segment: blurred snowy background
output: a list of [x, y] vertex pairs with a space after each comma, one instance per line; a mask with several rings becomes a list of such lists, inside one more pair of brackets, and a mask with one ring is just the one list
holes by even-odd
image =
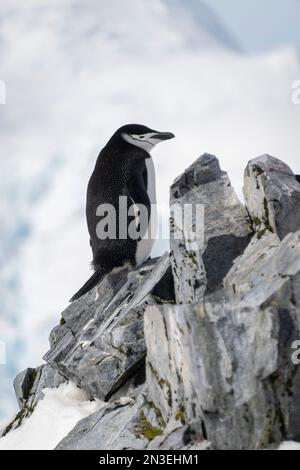
[[[0, 79], [6, 84], [6, 104], [0, 104], [0, 341], [5, 341], [7, 348], [7, 363], [0, 366], [0, 421], [7, 418], [17, 409], [11, 383], [17, 372], [29, 366], [40, 365], [43, 353], [47, 352], [49, 331], [58, 321], [71, 296], [90, 275], [89, 263], [91, 259], [84, 211], [86, 186], [99, 151], [113, 132], [124, 123], [138, 122], [160, 130], [173, 131], [177, 138], [155, 150], [159, 204], [167, 203], [169, 185], [195, 158], [206, 151], [218, 155], [241, 197], [243, 168], [249, 159], [267, 152], [285, 161], [300, 174], [300, 106], [292, 103], [292, 83], [300, 78], [299, 54], [300, 40], [300, 0], [116, 0], [25, 0], [0, 0]], [[166, 241], [158, 241], [153, 254], [160, 254], [167, 246]]]

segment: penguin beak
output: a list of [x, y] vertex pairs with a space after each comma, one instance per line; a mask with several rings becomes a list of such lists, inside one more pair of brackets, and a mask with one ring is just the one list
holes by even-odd
[[156, 139], [160, 141], [170, 140], [171, 139], [175, 138], [175, 135], [173, 133], [165, 132], [159, 132], [151, 136], [151, 139]]

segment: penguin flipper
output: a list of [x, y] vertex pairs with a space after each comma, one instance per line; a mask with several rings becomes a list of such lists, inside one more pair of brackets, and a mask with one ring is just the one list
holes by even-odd
[[77, 300], [81, 297], [88, 292], [100, 282], [104, 276], [106, 274], [104, 270], [98, 270], [94, 272], [94, 273], [88, 280], [81, 288], [78, 292], [74, 294], [74, 295], [70, 300], [70, 302]]

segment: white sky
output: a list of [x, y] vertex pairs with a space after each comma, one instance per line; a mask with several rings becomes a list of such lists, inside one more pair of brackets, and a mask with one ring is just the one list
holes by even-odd
[[212, 7], [222, 20], [225, 25], [242, 46], [245, 51], [252, 52], [256, 52], [263, 51], [284, 45], [288, 45], [293, 44], [300, 48], [300, 0], [205, 0], [205, 4]]

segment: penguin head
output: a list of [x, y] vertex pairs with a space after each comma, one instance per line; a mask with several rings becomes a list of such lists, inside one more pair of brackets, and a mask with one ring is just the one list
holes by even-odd
[[129, 143], [133, 145], [149, 152], [159, 143], [166, 140], [170, 140], [176, 136], [172, 133], [166, 132], [159, 132], [142, 125], [134, 124], [130, 124], [122, 127], [116, 133], [124, 140]]

